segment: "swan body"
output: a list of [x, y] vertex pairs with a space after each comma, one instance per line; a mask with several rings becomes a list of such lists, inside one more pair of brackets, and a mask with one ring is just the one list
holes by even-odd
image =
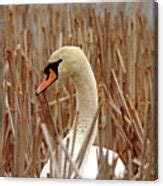
[[[74, 152], [72, 156], [74, 163], [79, 153], [83, 143], [87, 135], [98, 108], [98, 97], [96, 81], [90, 64], [87, 58], [84, 53], [79, 47], [71, 46], [66, 46], [61, 48], [55, 52], [51, 55], [48, 61], [48, 65], [44, 71], [47, 76], [41, 85], [37, 88], [37, 94], [39, 94], [45, 90], [50, 85], [54, 82], [66, 77], [71, 76], [75, 86], [76, 91], [77, 109], [79, 111], [79, 115], [77, 120], [77, 124], [75, 144]], [[96, 121], [94, 128], [94, 130], [91, 136], [87, 146], [82, 164], [79, 170], [82, 178], [96, 178], [98, 171], [96, 150], [98, 150], [98, 147], [93, 146], [97, 133], [98, 124]], [[122, 178], [125, 170], [125, 166], [120, 158], [118, 158], [115, 170], [115, 175]], [[47, 173], [51, 172], [50, 171], [50, 159], [43, 168], [40, 175], [42, 177], [47, 177]], [[70, 140], [70, 148], [72, 144], [74, 133], [74, 125], [69, 133], [63, 140], [63, 144], [67, 144], [66, 143], [68, 137]], [[111, 164], [113, 158], [116, 157], [120, 157], [114, 152], [109, 149], [108, 162]], [[104, 155], [107, 151], [104, 147]]]
[[[95, 179], [97, 177], [98, 173], [97, 153], [99, 151], [99, 147], [94, 145], [92, 145], [90, 149], [89, 153], [87, 157], [87, 162], [84, 166], [84, 169], [82, 174], [82, 178], [91, 179]], [[113, 160], [117, 158], [117, 162], [114, 173], [115, 177], [119, 179], [122, 179], [124, 174], [125, 168], [125, 167], [122, 161], [119, 157], [117, 153], [111, 150], [109, 150], [103, 147], [102, 149], [104, 157], [105, 156], [106, 156], [108, 152], [108, 157], [107, 162], [111, 165]], [[43, 168], [41, 172], [40, 177], [45, 178], [46, 178], [50, 171], [50, 159], [49, 159]]]

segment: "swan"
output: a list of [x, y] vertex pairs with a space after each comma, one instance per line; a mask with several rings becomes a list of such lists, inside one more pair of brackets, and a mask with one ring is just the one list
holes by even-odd
[[[90, 130], [91, 124], [94, 118], [98, 108], [98, 97], [96, 81], [90, 64], [85, 54], [81, 48], [74, 46], [64, 46], [52, 53], [48, 60], [48, 65], [44, 68], [45, 77], [41, 84], [37, 88], [36, 92], [38, 95], [45, 91], [53, 82], [58, 81], [63, 78], [70, 76], [73, 80], [76, 92], [76, 97], [77, 103], [76, 107], [79, 112], [76, 128], [76, 135], [74, 151], [72, 158], [75, 161], [89, 130]], [[99, 147], [93, 145], [97, 134], [98, 124], [99, 123], [95, 122], [94, 130], [89, 141], [82, 165], [79, 170], [82, 178], [96, 178], [98, 173], [97, 151], [99, 151]], [[125, 165], [116, 152], [103, 148], [103, 153], [105, 156], [108, 152], [108, 163], [111, 164], [113, 159], [117, 158], [117, 163], [115, 169], [114, 175], [118, 178], [122, 179], [125, 171]], [[43, 168], [41, 172], [40, 177], [47, 177], [47, 175], [50, 171], [50, 158]], [[74, 134], [74, 125], [67, 136], [62, 140], [64, 145], [69, 137], [71, 146], [72, 146], [71, 142], [73, 138]]]

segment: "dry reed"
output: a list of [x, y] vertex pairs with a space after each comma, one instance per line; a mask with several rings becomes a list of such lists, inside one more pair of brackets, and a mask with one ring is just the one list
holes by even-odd
[[[154, 43], [155, 39], [153, 30], [149, 25], [140, 3], [135, 3], [134, 6], [130, 5], [130, 11], [126, 13], [125, 8], [128, 4], [120, 3], [114, 15], [110, 10], [113, 4], [88, 4], [79, 5], [75, 4], [51, 5], [7, 6], [3, 7], [4, 12], [3, 21], [4, 28], [3, 37], [3, 98], [2, 102], [3, 114], [2, 125], [3, 123], [2, 158], [0, 163], [1, 169], [1, 176], [38, 177], [43, 166], [46, 162], [50, 155], [52, 159], [52, 168], [50, 177], [60, 177], [61, 160], [60, 155], [61, 149], [67, 153], [66, 148], [62, 146], [61, 138], [65, 136], [74, 122], [77, 115], [75, 107], [75, 92], [70, 78], [64, 85], [58, 85], [54, 86], [47, 91], [44, 96], [36, 97], [35, 93], [36, 87], [42, 78], [41, 71], [47, 62], [48, 56], [55, 50], [64, 45], [73, 45], [80, 46], [85, 52], [88, 57], [92, 67], [98, 84], [99, 102], [103, 103], [99, 111], [98, 117], [99, 128], [96, 143], [100, 148], [105, 147], [112, 149], [118, 153], [126, 165], [126, 173], [124, 179], [143, 180], [155, 180], [157, 176], [156, 142], [155, 144], [157, 122], [155, 123], [156, 114], [157, 96], [155, 93], [157, 78], [156, 52]], [[97, 154], [97, 158], [99, 169], [99, 173], [96, 179], [117, 179], [113, 173], [116, 163], [116, 158], [111, 166], [107, 164], [101, 150]], [[65, 169], [69, 169], [69, 174], [63, 177], [69, 177], [73, 173], [80, 177], [77, 167], [81, 165], [82, 158], [79, 158], [78, 163], [71, 161], [71, 156], [67, 154], [65, 161]], [[84, 156], [84, 144], [80, 155]], [[55, 156], [51, 150], [56, 149]], [[67, 149], [70, 143], [67, 142]]]

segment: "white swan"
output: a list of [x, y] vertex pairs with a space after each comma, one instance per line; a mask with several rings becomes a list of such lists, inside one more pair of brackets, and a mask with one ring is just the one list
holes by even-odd
[[[58, 50], [53, 53], [48, 60], [48, 64], [43, 72], [46, 74], [46, 77], [40, 85], [37, 90], [37, 94], [40, 94], [42, 92], [55, 81], [60, 78], [65, 77], [71, 76], [73, 80], [76, 89], [77, 109], [79, 112], [77, 123], [77, 129], [74, 153], [72, 159], [75, 161], [78, 154], [85, 138], [91, 126], [94, 117], [98, 107], [98, 97], [97, 92], [96, 81], [91, 67], [83, 51], [79, 47], [71, 46], [64, 46]], [[98, 172], [97, 157], [97, 153], [98, 147], [93, 145], [95, 138], [97, 134], [97, 121], [93, 133], [90, 139], [82, 165], [79, 171], [82, 177], [83, 178], [96, 178]], [[108, 163], [111, 164], [114, 158], [118, 158], [114, 174], [119, 178], [123, 178], [125, 167], [122, 161], [119, 157], [114, 151], [108, 150], [109, 158]], [[42, 177], [47, 177], [47, 175], [50, 171], [50, 161], [49, 159], [43, 168], [40, 175]], [[74, 126], [69, 133], [63, 141], [65, 145], [67, 138], [70, 138], [70, 142], [72, 141], [74, 130]], [[105, 155], [108, 149], [103, 148], [103, 152]]]

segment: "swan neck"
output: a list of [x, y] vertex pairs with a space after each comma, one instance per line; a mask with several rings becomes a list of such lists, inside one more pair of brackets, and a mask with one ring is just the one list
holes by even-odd
[[[85, 136], [88, 132], [89, 128], [90, 128], [96, 112], [98, 104], [97, 91], [96, 81], [92, 70], [90, 65], [88, 61], [87, 64], [86, 62], [87, 68], [84, 68], [80, 73], [79, 72], [75, 78], [74, 76], [74, 81], [76, 89], [77, 109], [79, 111], [79, 115], [77, 123], [77, 131], [78, 135], [77, 135], [80, 139], [78, 141], [82, 143], [85, 137]], [[96, 136], [96, 130], [95, 129], [94, 136]], [[93, 141], [95, 140], [93, 139], [92, 139]]]

